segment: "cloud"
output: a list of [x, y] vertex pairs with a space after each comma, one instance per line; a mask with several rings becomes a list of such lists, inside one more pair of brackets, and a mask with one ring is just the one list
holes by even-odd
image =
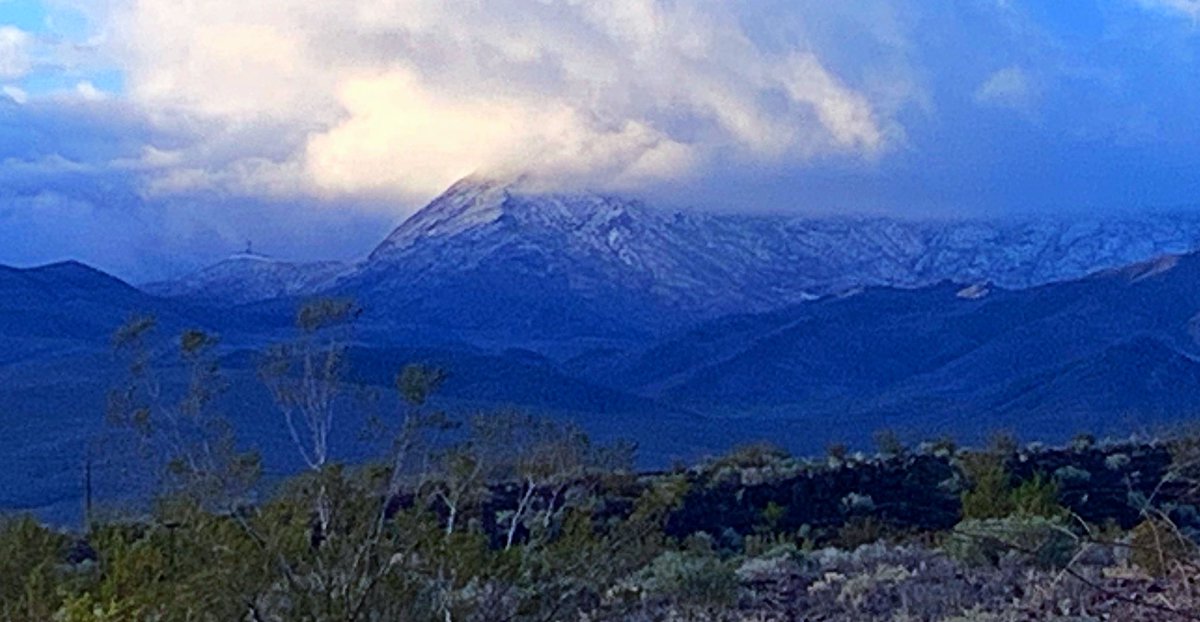
[[1200, 23], [1200, 0], [1138, 0], [1139, 5], [1149, 9], [1164, 11], [1171, 14], [1187, 17], [1194, 21]]
[[991, 74], [976, 90], [974, 94], [975, 101], [982, 105], [1002, 107], [1022, 112], [1031, 112], [1040, 96], [1039, 84], [1021, 67], [1011, 66], [999, 70]]
[[[161, 117], [208, 127], [201, 135], [242, 144], [235, 155], [202, 143], [183, 155], [186, 165], [161, 172], [154, 186], [161, 191], [200, 186], [319, 196], [390, 195], [424, 198], [469, 172], [529, 171], [560, 183], [624, 187], [701, 173], [717, 153], [765, 164], [796, 164], [824, 156], [871, 160], [902, 142], [903, 131], [896, 117], [895, 88], [884, 102], [867, 84], [832, 71], [814, 42], [800, 37], [780, 45], [763, 45], [743, 24], [753, 5], [635, 0], [572, 1], [498, 0], [486, 3], [448, 3], [429, 0], [363, 0], [352, 3], [317, 3], [304, 0], [218, 0], [182, 4], [173, 0], [111, 1], [104, 11], [109, 52], [122, 61], [130, 97]], [[269, 127], [289, 149], [246, 141]]]
[[75, 94], [81, 98], [88, 101], [99, 101], [106, 98], [107, 94], [98, 88], [90, 81], [85, 80], [77, 83], [75, 89]]
[[30, 56], [30, 48], [34, 38], [28, 33], [18, 28], [11, 26], [0, 26], [0, 79], [11, 80], [22, 78], [31, 70], [32, 64]]
[[18, 87], [10, 85], [4, 85], [0, 90], [7, 98], [18, 104], [25, 104], [28, 100], [28, 93], [22, 89]]
[[663, 132], [640, 121], [627, 119], [602, 125], [566, 103], [516, 96], [494, 97], [487, 100], [456, 100], [425, 89], [411, 72], [394, 72], [384, 75], [346, 82], [339, 97], [349, 117], [328, 131], [311, 136], [305, 152], [306, 172], [320, 189], [346, 192], [377, 191], [400, 188], [426, 194], [436, 193], [456, 179], [480, 170], [497, 174], [519, 174], [532, 170], [540, 177], [566, 183], [602, 177], [615, 182], [674, 175], [689, 169], [695, 160], [694, 146], [675, 141]]
[[[53, 0], [55, 10], [84, 15], [86, 23], [66, 30], [32, 28], [0, 56], [25, 77], [0, 79], [0, 263], [29, 263], [74, 256], [135, 279], [159, 278], [218, 259], [253, 238], [257, 247], [286, 258], [349, 258], [370, 248], [404, 215], [459, 176], [477, 171], [506, 175], [536, 168], [544, 184], [622, 190], [667, 206], [796, 213], [973, 214], [1194, 203], [1200, 193], [1186, 172], [1200, 156], [1200, 75], [1196, 63], [1195, 2], [1137, 0], [1054, 4], [1053, 10], [1018, 3], [962, 2], [951, 12], [917, 0], [758, 0], [747, 2], [656, 0], [354, 0], [348, 3], [301, 0]], [[1008, 123], [1008, 110], [1037, 123]]]

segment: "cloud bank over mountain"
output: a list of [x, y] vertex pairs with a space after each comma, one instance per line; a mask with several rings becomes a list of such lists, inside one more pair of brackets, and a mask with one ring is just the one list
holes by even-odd
[[[176, 153], [180, 161], [216, 167], [233, 186], [267, 192], [370, 193], [426, 198], [469, 173], [535, 172], [546, 183], [633, 187], [648, 181], [683, 178], [701, 171], [716, 151], [731, 151], [751, 161], [802, 161], [825, 153], [870, 158], [898, 146], [903, 132], [866, 86], [832, 72], [807, 40], [768, 50], [741, 20], [758, 9], [726, 3], [665, 3], [652, 0], [547, 3], [516, 0], [482, 3], [374, 0], [338, 4], [275, 0], [249, 4], [235, 0], [183, 4], [166, 0], [146, 0], [111, 8], [106, 18], [120, 44], [112, 49], [125, 67], [130, 98], [154, 110], [169, 111], [237, 133], [266, 126], [291, 139], [286, 152], [222, 158], [203, 142]], [[177, 189], [214, 182], [210, 177], [176, 172], [158, 187]]]
[[[1200, 181], [1184, 173], [1199, 154], [1200, 39], [1193, 0], [1098, 0], [1076, 3], [765, 0], [751, 3], [648, 0], [436, 2], [425, 0], [304, 1], [0, 0], [0, 219], [1, 262], [26, 263], [76, 256], [127, 276], [161, 277], [165, 261], [193, 266], [265, 234], [279, 252], [297, 258], [346, 257], [464, 174], [532, 175], [531, 182], [555, 190], [583, 187], [636, 194], [674, 205], [816, 214], [862, 212], [907, 216], [1136, 209], [1194, 203]], [[87, 235], [54, 237], [64, 214], [76, 214]], [[311, 226], [338, 234], [314, 247]]]

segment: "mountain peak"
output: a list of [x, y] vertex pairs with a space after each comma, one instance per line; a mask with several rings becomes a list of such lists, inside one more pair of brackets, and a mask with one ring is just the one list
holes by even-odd
[[569, 192], [540, 190], [527, 176], [499, 177], [472, 175], [457, 182], [404, 222], [372, 252], [370, 258], [374, 260], [409, 248], [422, 239], [453, 237], [509, 224], [518, 224], [546, 229], [569, 230], [584, 228], [598, 221], [609, 222], [627, 218], [627, 211], [640, 204], [635, 201], [605, 196], [585, 191]]
[[29, 268], [12, 268], [0, 265], [0, 270], [24, 280], [55, 288], [64, 287], [82, 288], [92, 290], [135, 291], [133, 287], [116, 277], [77, 260], [71, 259]]
[[406, 248], [422, 237], [455, 235], [474, 227], [484, 226], [497, 220], [502, 214], [503, 205], [510, 195], [512, 184], [501, 181], [472, 175], [457, 182], [423, 208], [403, 222], [393, 233], [371, 253], [371, 260], [395, 250]]

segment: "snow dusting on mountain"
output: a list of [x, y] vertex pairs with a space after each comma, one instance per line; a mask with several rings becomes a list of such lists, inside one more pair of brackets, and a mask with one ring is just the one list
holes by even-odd
[[428, 279], [430, 273], [463, 273], [519, 253], [535, 252], [544, 259], [539, 269], [577, 280], [581, 291], [589, 287], [583, 276], [651, 294], [667, 305], [705, 315], [769, 309], [864, 285], [914, 287], [949, 280], [966, 284], [988, 282], [1004, 288], [1020, 288], [1079, 277], [1098, 270], [1200, 247], [1200, 216], [1176, 214], [1085, 220], [1028, 219], [1005, 221], [919, 221], [858, 217], [812, 218], [715, 214], [656, 210], [638, 201], [596, 194], [530, 194], [504, 182], [470, 179], [460, 182], [405, 222], [373, 252], [363, 270], [400, 272], [408, 265]]
[[[1178, 213], [1078, 220], [1044, 219], [925, 221], [853, 216], [817, 218], [658, 210], [636, 200], [586, 192], [550, 194], [527, 192], [519, 183], [467, 177], [404, 222], [360, 264], [352, 266], [336, 262], [288, 263], [252, 254], [240, 254], [181, 280], [148, 285], [146, 291], [169, 297], [196, 297], [238, 303], [332, 291], [356, 296], [358, 287], [385, 306], [390, 296], [429, 296], [448, 287], [468, 287], [486, 277], [490, 288], [503, 287], [506, 277], [520, 283], [553, 282], [556, 296], [625, 297], [653, 313], [670, 310], [692, 319], [729, 313], [762, 311], [866, 286], [917, 287], [948, 280], [966, 285], [988, 283], [1003, 288], [1022, 288], [1084, 276], [1095, 271], [1200, 248], [1200, 215]], [[522, 292], [525, 301], [538, 292]]]
[[301, 263], [287, 262], [256, 253], [245, 252], [233, 255], [222, 261], [178, 280], [150, 283], [140, 287], [146, 292], [163, 297], [189, 299], [226, 304], [242, 304], [283, 297], [309, 295], [326, 287], [348, 271], [349, 265], [335, 261]]

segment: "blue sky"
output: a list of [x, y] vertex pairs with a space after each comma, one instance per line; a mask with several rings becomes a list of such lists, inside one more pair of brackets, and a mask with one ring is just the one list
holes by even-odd
[[532, 175], [548, 189], [590, 188], [637, 195], [672, 206], [814, 215], [864, 213], [909, 217], [1072, 217], [1200, 207], [1200, 0], [907, 0], [834, 3], [817, 0], [712, 1], [602, 0], [582, 4], [505, 0], [477, 3], [380, 0], [316, 3], [299, 0], [204, 0], [0, 0], [0, 264], [28, 265], [75, 257], [135, 281], [179, 274], [255, 241], [255, 247], [293, 260], [363, 256], [394, 225], [455, 179], [471, 172]]

